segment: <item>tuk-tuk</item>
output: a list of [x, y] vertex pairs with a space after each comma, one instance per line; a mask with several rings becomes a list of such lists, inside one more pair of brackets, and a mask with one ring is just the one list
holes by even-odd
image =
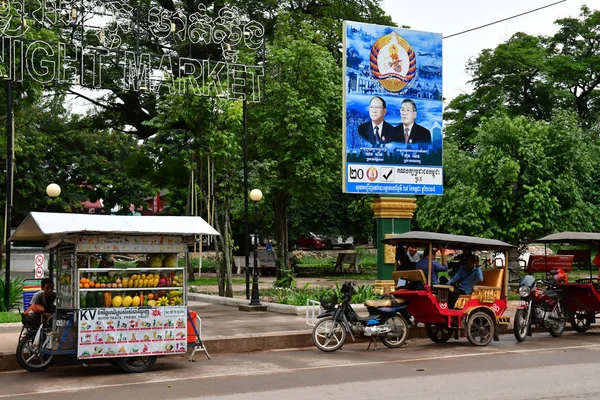
[[[508, 252], [514, 246], [498, 240], [466, 236], [417, 231], [412, 231], [382, 239], [384, 244], [395, 246], [414, 246], [424, 248], [428, 261], [426, 273], [421, 269], [394, 271], [393, 276], [396, 288], [392, 293], [395, 297], [408, 303], [407, 311], [414, 318], [414, 322], [425, 324], [430, 339], [437, 343], [446, 343], [451, 337], [466, 336], [470, 343], [477, 346], [486, 346], [493, 340], [499, 340], [499, 334], [507, 329], [511, 318], [503, 315], [507, 308], [508, 292], [508, 272], [507, 268]], [[458, 296], [453, 308], [448, 307], [450, 296], [456, 296], [457, 287], [446, 284], [432, 284], [432, 261], [435, 255], [434, 248], [460, 250], [464, 252], [487, 251], [506, 252], [504, 260], [496, 259], [489, 268], [482, 271], [483, 281], [474, 286], [472, 294]]]

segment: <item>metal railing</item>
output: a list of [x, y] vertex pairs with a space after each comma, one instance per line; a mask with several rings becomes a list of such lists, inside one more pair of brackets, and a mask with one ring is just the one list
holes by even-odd
[[305, 324], [309, 326], [314, 326], [316, 317], [318, 316], [322, 309], [319, 301], [308, 299], [307, 298], [306, 307], [306, 313]]

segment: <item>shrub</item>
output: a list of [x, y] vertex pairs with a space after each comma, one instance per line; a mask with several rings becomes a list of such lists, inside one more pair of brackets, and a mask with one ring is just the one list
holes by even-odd
[[6, 312], [12, 309], [20, 308], [21, 303], [22, 299], [23, 289], [22, 291], [23, 283], [23, 278], [18, 278], [12, 279], [9, 283], [9, 306], [7, 311], [4, 301], [5, 285], [5, 272], [0, 275], [0, 312]]

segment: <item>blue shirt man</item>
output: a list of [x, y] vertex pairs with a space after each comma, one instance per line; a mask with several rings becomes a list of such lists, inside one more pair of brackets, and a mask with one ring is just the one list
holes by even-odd
[[461, 266], [457, 273], [457, 274], [447, 283], [451, 285], [459, 281], [459, 293], [470, 295], [473, 291], [473, 287], [479, 282], [483, 281], [483, 276], [482, 272], [480, 268], [476, 266], [476, 257], [472, 254], [468, 254], [465, 259], [466, 265]]
[[[442, 262], [441, 264], [434, 259], [432, 262], [431, 285], [435, 285], [439, 283], [438, 276], [438, 272], [444, 272], [448, 270], [448, 267], [446, 259], [445, 249], [441, 248], [442, 257]], [[427, 280], [429, 265], [429, 258], [427, 254], [417, 263], [415, 268], [423, 271]]]

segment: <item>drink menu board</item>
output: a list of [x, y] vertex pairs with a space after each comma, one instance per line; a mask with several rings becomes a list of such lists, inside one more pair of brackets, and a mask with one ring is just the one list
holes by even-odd
[[178, 354], [185, 353], [187, 349], [187, 306], [171, 306], [170, 307], [128, 308], [106, 308], [84, 309], [79, 310], [78, 339], [78, 359], [84, 359], [159, 355]]

